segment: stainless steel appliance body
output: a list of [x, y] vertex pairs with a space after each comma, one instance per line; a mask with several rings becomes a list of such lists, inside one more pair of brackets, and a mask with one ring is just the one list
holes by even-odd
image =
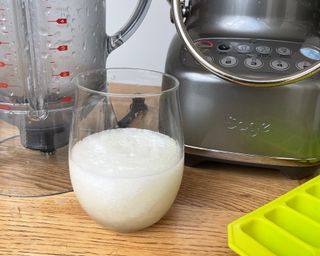
[[[177, 35], [172, 42], [167, 56], [166, 71], [176, 76], [181, 82], [180, 95], [185, 134], [186, 152], [194, 156], [210, 158], [216, 160], [271, 167], [281, 169], [294, 178], [305, 176], [317, 169], [320, 164], [320, 91], [319, 75], [288, 85], [264, 88], [247, 87], [234, 84], [221, 79], [208, 72], [196, 62]], [[251, 78], [264, 77], [277, 77], [302, 70], [316, 63], [320, 58], [319, 30], [320, 2], [316, 0], [285, 0], [281, 1], [269, 0], [210, 0], [193, 0], [191, 12], [186, 21], [186, 26], [195, 43], [208, 61], [218, 64], [222, 68]]]

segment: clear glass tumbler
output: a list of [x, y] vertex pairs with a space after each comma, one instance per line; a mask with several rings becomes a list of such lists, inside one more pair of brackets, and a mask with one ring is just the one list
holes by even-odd
[[97, 222], [110, 229], [122, 232], [130, 232], [139, 230], [154, 224], [164, 216], [174, 202], [180, 186], [183, 173], [184, 159], [184, 146], [178, 95], [178, 81], [173, 76], [153, 71], [122, 68], [118, 69], [96, 70], [80, 74], [73, 80], [76, 87], [76, 101], [69, 147], [69, 159], [70, 175], [75, 194], [84, 210]]

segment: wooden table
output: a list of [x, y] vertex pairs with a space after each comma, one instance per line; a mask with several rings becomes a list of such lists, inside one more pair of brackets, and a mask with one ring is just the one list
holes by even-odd
[[235, 255], [227, 246], [227, 225], [234, 220], [272, 200], [303, 182], [290, 180], [276, 171], [264, 169], [243, 167], [213, 163], [201, 165], [197, 168], [185, 168], [183, 182], [177, 199], [169, 213], [158, 223], [147, 229], [137, 233], [125, 234], [111, 232], [101, 227], [88, 217], [80, 207], [73, 192], [46, 197], [24, 198], [0, 196], [0, 255], [12, 255], [16, 256], [25, 255], [75, 255], [79, 256], [98, 255], [116, 256], [125, 255], [136, 256], [161, 255], [213, 255], [230, 256]]

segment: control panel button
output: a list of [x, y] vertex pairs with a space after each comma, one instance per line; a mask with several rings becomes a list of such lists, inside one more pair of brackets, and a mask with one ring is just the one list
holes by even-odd
[[236, 48], [237, 52], [242, 53], [250, 53], [251, 51], [251, 46], [247, 44], [240, 44], [239, 46], [238, 44]]
[[236, 66], [238, 62], [236, 58], [232, 56], [227, 56], [225, 57], [220, 60], [220, 64], [225, 67], [232, 67]]
[[200, 41], [195, 42], [195, 45], [200, 48], [212, 48], [214, 44], [212, 44], [214, 43], [208, 40], [202, 40]]
[[271, 53], [272, 49], [270, 47], [263, 45], [259, 46], [256, 47], [256, 51], [261, 54], [267, 55]]
[[256, 58], [247, 58], [247, 60], [246, 58], [244, 62], [245, 66], [246, 66], [252, 69], [258, 69], [262, 67], [263, 66], [263, 62], [260, 59]]
[[231, 50], [231, 46], [227, 44], [221, 44], [217, 47], [218, 49], [218, 50], [222, 52], [226, 52]]
[[302, 62], [298, 62], [296, 65], [298, 69], [302, 70], [312, 65], [311, 64], [311, 63], [307, 61], [300, 61]]
[[281, 55], [283, 56], [287, 56], [291, 55], [291, 50], [289, 48], [285, 47], [280, 47], [276, 49], [276, 52]]
[[300, 50], [301, 54], [310, 59], [318, 61], [320, 60], [320, 52], [317, 50], [312, 48], [308, 48], [308, 47], [306, 48], [301, 48]]
[[286, 62], [282, 60], [272, 60], [270, 64], [273, 69], [280, 71], [284, 71], [288, 69], [289, 67], [289, 63]]

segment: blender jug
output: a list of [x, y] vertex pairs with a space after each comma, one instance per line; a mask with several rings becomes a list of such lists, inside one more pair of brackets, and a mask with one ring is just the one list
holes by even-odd
[[[106, 1], [102, 0], [16, 0], [0, 0], [0, 148], [2, 152], [1, 166], [3, 177], [0, 182], [0, 193], [12, 195], [34, 195], [58, 193], [70, 189], [66, 158], [66, 146], [68, 142], [74, 96], [74, 90], [71, 83], [72, 78], [82, 71], [104, 68], [108, 54], [130, 37], [141, 23], [152, 0], [140, 0], [133, 15], [122, 29], [112, 36], [106, 35]], [[34, 182], [33, 175], [44, 177], [47, 181], [53, 174], [60, 177], [65, 176], [62, 187], [50, 184], [47, 188], [44, 182], [40, 181]], [[17, 184], [28, 182], [27, 187], [10, 185], [9, 178], [19, 179], [17, 172], [24, 172]], [[53, 168], [63, 169], [63, 174], [58, 170], [54, 171], [48, 167], [51, 163]], [[27, 172], [21, 169], [28, 169], [33, 163], [36, 168], [30, 168]], [[21, 168], [11, 168], [21, 162]], [[62, 168], [60, 165], [62, 161], [66, 165]]]

